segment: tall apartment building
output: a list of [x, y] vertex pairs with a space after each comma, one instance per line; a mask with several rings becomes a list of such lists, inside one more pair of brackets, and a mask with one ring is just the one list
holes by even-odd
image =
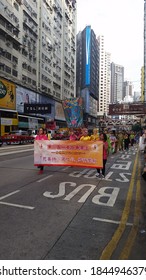
[[144, 0], [144, 101], [146, 101], [146, 0]]
[[4, 0], [0, 0], [0, 8], [1, 12], [0, 19], [0, 78], [13, 83], [16, 87], [16, 110], [20, 113], [25, 113], [19, 101], [22, 95], [26, 93], [29, 98], [29, 102], [34, 103], [51, 103], [51, 114], [46, 115], [48, 119], [55, 119], [55, 107], [57, 103], [66, 98], [75, 97], [76, 75], [75, 76], [76, 68], [76, 0]]
[[144, 101], [144, 92], [145, 94], [144, 89], [144, 65], [141, 69], [141, 96], [140, 100], [143, 101]]
[[76, 91], [78, 96], [82, 96], [82, 97], [84, 101], [84, 121], [87, 125], [88, 122], [88, 127], [93, 127], [96, 125], [97, 119], [98, 96], [99, 78], [99, 53], [98, 44], [95, 33], [94, 32], [91, 28], [91, 26], [86, 26], [86, 28], [82, 31], [77, 34], [77, 46], [76, 79]]
[[128, 81], [124, 81], [123, 86], [123, 98], [130, 96], [131, 98], [133, 95], [133, 86], [132, 82]]
[[121, 101], [122, 99], [123, 101], [123, 93], [124, 77], [124, 67], [120, 65], [116, 64], [112, 62], [111, 65], [111, 98], [110, 102], [112, 103], [116, 103]]
[[105, 51], [105, 47], [104, 36], [102, 35], [98, 37], [99, 49], [99, 97], [98, 112], [98, 116], [103, 116], [107, 115], [109, 111], [110, 93], [111, 74], [110, 71], [111, 58], [111, 54]]

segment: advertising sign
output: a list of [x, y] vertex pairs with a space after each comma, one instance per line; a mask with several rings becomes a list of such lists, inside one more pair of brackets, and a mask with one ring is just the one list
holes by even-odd
[[32, 104], [37, 102], [37, 95], [36, 93], [32, 91], [19, 86], [17, 86], [16, 91], [16, 108], [19, 113], [24, 113], [24, 104]]
[[83, 101], [81, 97], [77, 98], [75, 98], [65, 99], [62, 103], [64, 111], [67, 124], [68, 127], [75, 127], [73, 128], [81, 127], [83, 123]]
[[56, 120], [60, 120], [65, 121], [65, 117], [64, 112], [62, 105], [63, 104], [56, 101], [55, 102], [55, 118]]
[[59, 140], [35, 140], [34, 147], [34, 165], [43, 165], [47, 166], [51, 165], [66, 166], [77, 166], [81, 167], [98, 168], [102, 168], [103, 166], [103, 142], [101, 141], [77, 141], [63, 140], [65, 141]]
[[144, 103], [131, 103], [127, 104], [129, 103], [125, 103], [123, 104], [110, 104], [109, 107], [109, 115], [130, 115], [137, 114], [135, 115], [141, 114], [145, 114], [146, 112], [146, 104]]
[[2, 79], [0, 79], [0, 108], [9, 109], [15, 110], [16, 108], [16, 88], [15, 84], [12, 83], [6, 80]]
[[90, 58], [91, 42], [91, 27], [89, 26], [87, 27], [86, 28], [86, 66], [85, 79], [85, 83], [86, 85], [90, 85]]
[[40, 114], [44, 114], [49, 113], [50, 115], [51, 111], [51, 104], [40, 104], [36, 103], [38, 104], [24, 104], [24, 113], [29, 113], [27, 114], [31, 113]]

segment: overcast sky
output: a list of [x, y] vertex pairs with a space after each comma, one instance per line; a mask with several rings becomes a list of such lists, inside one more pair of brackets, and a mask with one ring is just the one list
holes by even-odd
[[122, 65], [125, 70], [124, 80], [128, 80], [133, 82], [135, 91], [140, 91], [141, 68], [143, 65], [143, 43], [144, 21], [143, 23], [144, 15], [144, 0], [77, 0], [77, 32], [82, 31], [86, 25], [91, 25], [91, 27], [94, 31], [97, 36], [104, 35], [105, 41], [105, 50], [111, 53], [111, 62]]

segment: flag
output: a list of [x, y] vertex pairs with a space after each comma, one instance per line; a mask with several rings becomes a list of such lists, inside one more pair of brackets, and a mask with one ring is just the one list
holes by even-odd
[[81, 127], [83, 123], [83, 101], [81, 97], [77, 97], [79, 98], [74, 98], [66, 99], [63, 101], [62, 102], [63, 107], [66, 120], [67, 124], [67, 125], [70, 129], [71, 127], [76, 128]]

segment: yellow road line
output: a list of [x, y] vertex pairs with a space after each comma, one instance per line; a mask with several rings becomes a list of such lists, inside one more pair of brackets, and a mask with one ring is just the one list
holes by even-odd
[[[136, 200], [134, 212], [134, 223], [132, 228], [129, 234], [124, 247], [119, 257], [120, 260], [124, 260], [128, 259], [129, 256], [134, 242], [138, 231], [139, 220], [141, 209], [141, 200], [140, 193], [141, 187], [140, 180], [137, 181], [136, 190]], [[140, 176], [140, 163], [139, 165], [138, 172], [138, 176]]]
[[137, 153], [133, 169], [132, 174], [131, 181], [130, 179], [130, 184], [128, 192], [124, 209], [122, 215], [121, 219], [120, 224], [112, 237], [112, 238], [103, 251], [101, 255], [100, 260], [109, 260], [117, 246], [118, 243], [125, 229], [127, 220], [129, 215], [132, 198], [132, 195], [134, 186], [134, 182], [135, 178], [136, 170], [138, 159], [138, 153]]

